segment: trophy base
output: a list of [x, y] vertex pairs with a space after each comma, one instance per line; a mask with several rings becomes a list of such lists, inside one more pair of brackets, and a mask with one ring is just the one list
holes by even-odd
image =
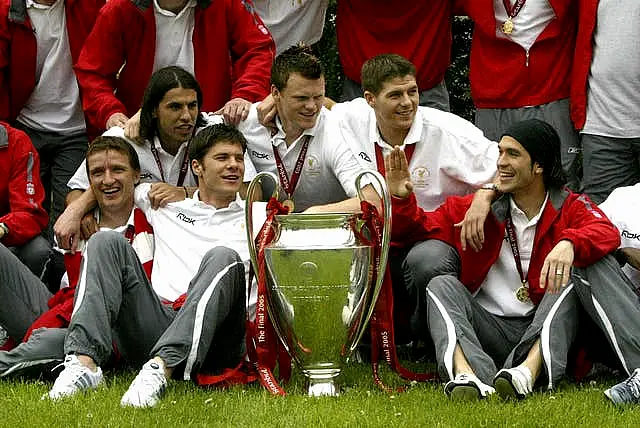
[[339, 394], [338, 389], [334, 381], [339, 372], [337, 374], [335, 371], [330, 374], [322, 371], [324, 373], [316, 373], [312, 370], [305, 371], [306, 377], [307, 375], [308, 396], [314, 397], [327, 396], [338, 396]]

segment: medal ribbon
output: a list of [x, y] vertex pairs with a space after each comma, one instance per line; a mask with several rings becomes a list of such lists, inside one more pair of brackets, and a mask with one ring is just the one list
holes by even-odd
[[[378, 172], [384, 177], [385, 176], [385, 172], [384, 159], [381, 147], [377, 144], [375, 144], [375, 152], [377, 168]], [[416, 144], [407, 144], [404, 149], [406, 160], [409, 165], [415, 150]]]
[[512, 19], [516, 17], [519, 13], [526, 2], [526, 0], [517, 0], [513, 6], [511, 6], [510, 1], [511, 0], [503, 0], [503, 4], [507, 13], [509, 19]]
[[524, 275], [522, 267], [521, 260], [517, 243], [517, 238], [514, 225], [513, 225], [510, 214], [506, 220], [506, 225], [507, 237], [510, 244], [511, 248], [516, 264], [517, 269], [523, 286], [528, 289], [528, 286], [526, 285], [527, 281], [528, 273], [526, 278]]
[[291, 175], [291, 178], [288, 177], [286, 170], [276, 146], [272, 144], [273, 151], [276, 163], [278, 176], [279, 176], [280, 184], [287, 194], [288, 198], [291, 199], [296, 187], [303, 168], [308, 147], [310, 143], [311, 137], [310, 135], [306, 135], [302, 143], [302, 147], [295, 164], [294, 169]]
[[[188, 158], [189, 146], [190, 143], [188, 143], [184, 153], [179, 175], [178, 180], [176, 186], [180, 187], [184, 185], [183, 184], [187, 172], [189, 160]], [[151, 151], [160, 173], [162, 181], [166, 183], [166, 179], [164, 173], [163, 167], [160, 160], [158, 151], [155, 142], [155, 138], [151, 142], [150, 147]]]

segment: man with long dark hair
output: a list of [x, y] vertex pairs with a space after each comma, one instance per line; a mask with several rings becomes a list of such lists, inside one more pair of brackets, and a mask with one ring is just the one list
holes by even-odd
[[[181, 200], [192, 195], [196, 184], [195, 178], [189, 170], [189, 143], [196, 131], [208, 123], [200, 113], [202, 102], [202, 92], [200, 86], [192, 74], [179, 67], [171, 66], [159, 70], [153, 74], [144, 94], [140, 115], [140, 140], [138, 144], [131, 142], [139, 156], [141, 168], [141, 182], [155, 183], [151, 188], [149, 197], [154, 207], [163, 206], [170, 202]], [[84, 218], [81, 225], [80, 219], [95, 205], [93, 193], [88, 190], [88, 180], [85, 168], [83, 164], [67, 184], [72, 190], [68, 198], [69, 205], [55, 229], [59, 245], [64, 248], [73, 248], [75, 242], [79, 236], [86, 238], [95, 232], [95, 226], [90, 216]], [[124, 131], [119, 127], [113, 127], [103, 135], [124, 137]], [[248, 162], [248, 180], [254, 174], [252, 164]]]

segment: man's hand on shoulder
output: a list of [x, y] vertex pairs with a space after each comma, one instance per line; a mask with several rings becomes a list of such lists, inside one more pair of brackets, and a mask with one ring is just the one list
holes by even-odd
[[273, 96], [270, 94], [261, 101], [257, 106], [257, 114], [258, 120], [260, 124], [266, 127], [271, 131], [277, 131], [277, 128], [275, 124], [275, 119], [277, 112], [277, 110]]
[[460, 234], [461, 246], [462, 250], [466, 251], [468, 244], [476, 252], [480, 251], [484, 242], [484, 223], [490, 211], [491, 204], [495, 196], [495, 191], [482, 189], [479, 189], [475, 194], [471, 205], [465, 214], [464, 219], [453, 226], [461, 228]]
[[224, 118], [224, 122], [230, 125], [237, 126], [240, 122], [245, 120], [248, 116], [252, 103], [242, 98], [233, 98], [226, 103], [221, 109], [215, 112], [215, 114], [221, 114]]
[[393, 196], [401, 198], [406, 198], [413, 192], [413, 183], [411, 182], [408, 164], [405, 154], [399, 147], [394, 147], [390, 154], [385, 157], [385, 172], [387, 185], [390, 193]]
[[148, 194], [148, 196], [152, 209], [157, 209], [165, 206], [171, 202], [183, 201], [187, 196], [184, 187], [173, 186], [162, 182], [152, 184]]
[[142, 140], [138, 138], [140, 135], [140, 110], [138, 110], [131, 118], [127, 120], [124, 126], [124, 133], [127, 138], [141, 144]]
[[116, 126], [120, 127], [124, 129], [129, 118], [124, 114], [120, 112], [119, 112], [112, 114], [109, 118], [106, 123], [106, 129]]

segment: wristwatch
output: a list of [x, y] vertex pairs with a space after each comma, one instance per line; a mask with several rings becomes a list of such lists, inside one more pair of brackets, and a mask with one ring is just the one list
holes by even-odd
[[491, 190], [495, 192], [499, 192], [498, 185], [495, 183], [486, 183], [481, 186], [481, 189], [486, 190]]

